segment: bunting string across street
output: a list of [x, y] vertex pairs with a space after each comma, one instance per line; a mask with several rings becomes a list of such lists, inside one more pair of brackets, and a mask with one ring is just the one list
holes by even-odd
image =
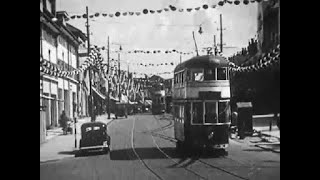
[[40, 57], [40, 72], [53, 76], [58, 77], [68, 77], [76, 75], [84, 71], [89, 67], [93, 65], [99, 67], [102, 61], [101, 54], [99, 54], [97, 49], [92, 49], [92, 50], [89, 54], [89, 56], [83, 64], [77, 69], [69, 71], [65, 70], [62, 70], [56, 65], [47, 60], [44, 60], [44, 59]]
[[229, 62], [229, 64], [231, 71], [236, 73], [249, 72], [255, 72], [272, 68], [273, 67], [280, 66], [280, 43], [275, 49], [265, 55], [255, 64], [247, 66], [240, 66], [236, 65], [232, 62]]
[[[116, 50], [114, 51], [110, 51], [110, 53], [118, 53], [122, 52], [120, 53], [131, 54], [158, 54], [163, 53], [167, 54], [174, 53], [184, 55], [196, 54], [194, 53], [196, 52], [192, 51], [185, 52], [173, 49], [171, 50], [139, 50], [123, 51]], [[107, 51], [107, 49], [103, 46], [101, 47], [95, 47], [99, 50]], [[202, 52], [207, 52], [207, 50], [205, 49], [202, 49], [198, 51]]]
[[[101, 70], [106, 73], [106, 70], [107, 64], [103, 64], [103, 59], [101, 56], [101, 54], [97, 48], [93, 48], [89, 55], [87, 59], [78, 69], [70, 71], [62, 70], [52, 63], [44, 59], [40, 58], [40, 72], [53, 76], [60, 77], [66, 77], [76, 75], [84, 71], [91, 66], [95, 67], [98, 71]], [[276, 66], [280, 65], [280, 43], [275, 49], [265, 55], [259, 60], [254, 64], [247, 66], [236, 65], [232, 62], [228, 62], [232, 72], [254, 72], [270, 68]], [[170, 65], [172, 66], [176, 65], [172, 62], [170, 63], [161, 63], [157, 64], [149, 63], [134, 63], [134, 65], [143, 66], [147, 67], [150, 66], [155, 66]], [[168, 72], [154, 73], [149, 73], [151, 74], [133, 72], [133, 74], [144, 75], [153, 75], [170, 74], [173, 72], [166, 71]], [[117, 67], [110, 67], [111, 70], [115, 70]], [[112, 59], [110, 61], [116, 61], [118, 60]], [[105, 73], [105, 77], [109, 76]], [[125, 71], [121, 71], [124, 73]]]
[[[172, 5], [170, 5], [166, 8], [155, 10], [146, 9], [146, 8], [140, 11], [131, 11], [121, 12], [119, 11], [110, 13], [106, 12], [97, 12], [90, 15], [89, 14], [89, 18], [93, 18], [102, 17], [111, 18], [123, 16], [137, 16], [151, 14], [158, 14], [167, 12], [171, 11], [172, 12], [190, 12], [202, 10], [214, 9], [220, 6], [229, 5], [238, 5], [242, 4], [247, 5], [250, 3], [261, 2], [262, 0], [221, 0], [216, 4], [211, 5], [205, 4], [201, 6], [189, 8], [178, 8]], [[86, 19], [88, 15], [84, 14], [73, 14], [66, 20], [81, 19]], [[263, 1], [267, 1], [269, 0], [265, 0]]]

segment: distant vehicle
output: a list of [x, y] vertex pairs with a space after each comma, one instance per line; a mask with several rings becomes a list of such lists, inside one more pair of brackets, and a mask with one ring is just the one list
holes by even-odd
[[149, 112], [152, 106], [152, 100], [146, 99], [143, 104], [142, 107], [142, 112], [145, 113], [145, 112]]
[[111, 139], [107, 132], [107, 126], [105, 123], [99, 122], [90, 122], [82, 124], [81, 128], [81, 132], [80, 147], [78, 156], [88, 152], [93, 151], [101, 150], [107, 153], [109, 150], [110, 152], [110, 147]]
[[167, 95], [165, 99], [166, 107], [166, 111], [167, 113], [171, 113], [172, 111], [172, 105], [173, 107], [172, 100], [172, 96], [171, 95]]
[[165, 94], [164, 85], [161, 83], [156, 83], [158, 84], [154, 84], [153, 89], [152, 100], [152, 104], [151, 111], [152, 109], [152, 114], [160, 114], [165, 113], [166, 107], [165, 98]]
[[176, 147], [178, 151], [185, 150], [192, 150], [196, 151], [203, 148], [217, 152], [220, 152], [226, 155], [227, 153], [226, 149], [229, 144], [229, 128], [231, 123], [230, 112], [230, 88], [228, 70], [228, 62], [226, 58], [219, 56], [209, 55], [193, 57], [192, 58], [178, 65], [174, 71], [174, 77], [173, 96], [172, 100], [173, 104], [174, 128], [174, 134], [177, 141]]
[[118, 119], [118, 117], [123, 117], [127, 118], [128, 116], [128, 109], [127, 105], [128, 107], [127, 103], [123, 103], [117, 102], [116, 105], [115, 114], [115, 118]]

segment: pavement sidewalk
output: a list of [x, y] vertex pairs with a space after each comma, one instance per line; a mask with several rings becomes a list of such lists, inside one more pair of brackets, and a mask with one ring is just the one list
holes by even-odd
[[[276, 122], [273, 118], [273, 114], [268, 114], [266, 115], [254, 115], [253, 118], [253, 129], [257, 132], [264, 136], [278, 138], [280, 142], [280, 131], [278, 127], [276, 126]], [[271, 131], [270, 130], [270, 121], [272, 122]]]
[[[233, 139], [239, 142], [249, 144], [247, 145], [252, 145], [263, 149], [278, 153], [280, 153], [280, 131], [276, 125], [276, 123], [273, 119], [273, 114], [269, 114], [265, 115], [254, 115], [253, 118], [253, 128], [254, 132], [252, 136], [247, 136], [244, 140], [238, 139], [234, 134], [232, 139]], [[272, 127], [270, 132], [270, 130], [270, 121], [272, 121]]]
[[[47, 141], [41, 144], [40, 145], [40, 163], [45, 162], [51, 161], [55, 161], [60, 159], [74, 157], [74, 153], [77, 149], [79, 145], [79, 141], [81, 136], [80, 133], [80, 128], [82, 124], [86, 122], [90, 122], [90, 117], [88, 117], [84, 118], [78, 119], [78, 123], [76, 125], [76, 129], [77, 135], [73, 134], [63, 135], [61, 128], [53, 129], [54, 130], [49, 130], [48, 134]], [[114, 114], [111, 114], [111, 118], [109, 120], [108, 117], [107, 113], [106, 115], [97, 116], [95, 121], [100, 121], [108, 124], [109, 123], [114, 119]], [[77, 148], [75, 146], [76, 141], [77, 143]]]

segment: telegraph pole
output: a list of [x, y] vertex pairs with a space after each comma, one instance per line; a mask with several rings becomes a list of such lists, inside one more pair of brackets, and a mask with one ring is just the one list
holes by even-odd
[[108, 37], [108, 42], [107, 47], [108, 45], [107, 54], [108, 66], [106, 67], [108, 67], [107, 71], [108, 77], [107, 81], [108, 79], [108, 88], [107, 92], [108, 92], [107, 96], [108, 104], [107, 111], [108, 109], [108, 119], [110, 119], [110, 53], [109, 48], [110, 50], [109, 41], [109, 35]]
[[[120, 90], [121, 86], [121, 78], [120, 63], [120, 52], [119, 50], [118, 57], [118, 69], [119, 79], [118, 77], [119, 81], [119, 93], [118, 95], [119, 99], [119, 103], [121, 99], [121, 88]], [[120, 46], [120, 51], [121, 49], [121, 44]]]
[[223, 32], [222, 25], [222, 14], [220, 14], [220, 51], [222, 54], [223, 50], [223, 33], [222, 30]]
[[[90, 93], [89, 97], [90, 99], [90, 103], [91, 109], [90, 107], [91, 122], [94, 122], [95, 120], [94, 110], [94, 106], [92, 90], [92, 86], [91, 82], [92, 84], [91, 71], [91, 66], [88, 67], [89, 79], [89, 85]], [[87, 47], [88, 45], [87, 56], [89, 57], [91, 47], [90, 49], [90, 36], [89, 25], [89, 21], [88, 6], [86, 6], [86, 16], [87, 22], [86, 20], [87, 36]]]

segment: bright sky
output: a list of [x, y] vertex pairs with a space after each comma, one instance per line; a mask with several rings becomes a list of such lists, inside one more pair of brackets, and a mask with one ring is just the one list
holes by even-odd
[[[75, 15], [82, 15], [86, 13], [86, 5], [89, 9], [89, 15], [93, 15], [97, 12], [101, 13], [114, 14], [119, 11], [121, 14], [119, 17], [100, 16], [89, 20], [91, 36], [91, 43], [99, 46], [103, 46], [107, 47], [107, 37], [110, 36], [110, 50], [118, 50], [121, 43], [123, 51], [144, 50], [162, 50], [162, 51], [175, 49], [179, 51], [186, 52], [194, 51], [195, 47], [191, 31], [195, 31], [195, 37], [199, 50], [208, 47], [212, 47], [213, 43], [214, 35], [216, 35], [216, 41], [220, 44], [220, 32], [216, 30], [220, 27], [220, 14], [222, 14], [223, 28], [223, 42], [226, 44], [223, 53], [227, 57], [247, 46], [249, 39], [255, 37], [257, 29], [257, 3], [249, 3], [249, 5], [239, 4], [241, 5], [228, 4], [214, 8], [209, 7], [206, 11], [202, 7], [203, 4], [213, 5], [218, 3], [220, 0], [66, 0], [57, 0], [57, 11], [66, 11], [70, 16]], [[162, 53], [156, 54], [141, 54], [121, 54], [121, 69], [127, 70], [129, 61], [129, 69], [131, 72], [144, 73], [153, 73], [172, 72], [175, 67], [170, 65], [166, 66], [153, 66], [145, 67], [134, 65], [138, 63], [152, 63], [154, 64], [174, 62], [176, 66], [180, 61], [180, 54], [173, 53], [169, 54]], [[193, 8], [192, 12], [167, 11], [169, 12], [143, 14], [142, 9], [155, 10], [169, 8], [169, 4], [182, 9]], [[86, 33], [86, 29], [85, 25], [86, 19], [82, 18], [80, 19], [71, 19], [67, 22], [73, 25]], [[122, 16], [123, 12], [141, 12], [141, 16], [133, 15]], [[187, 60], [194, 55], [182, 55], [182, 61]], [[171, 78], [174, 74], [165, 74], [161, 77], [167, 78]], [[110, 58], [117, 59], [117, 54], [111, 53]], [[198, 33], [200, 23], [202, 26], [203, 34]], [[201, 7], [198, 12], [193, 9], [197, 7]]]

